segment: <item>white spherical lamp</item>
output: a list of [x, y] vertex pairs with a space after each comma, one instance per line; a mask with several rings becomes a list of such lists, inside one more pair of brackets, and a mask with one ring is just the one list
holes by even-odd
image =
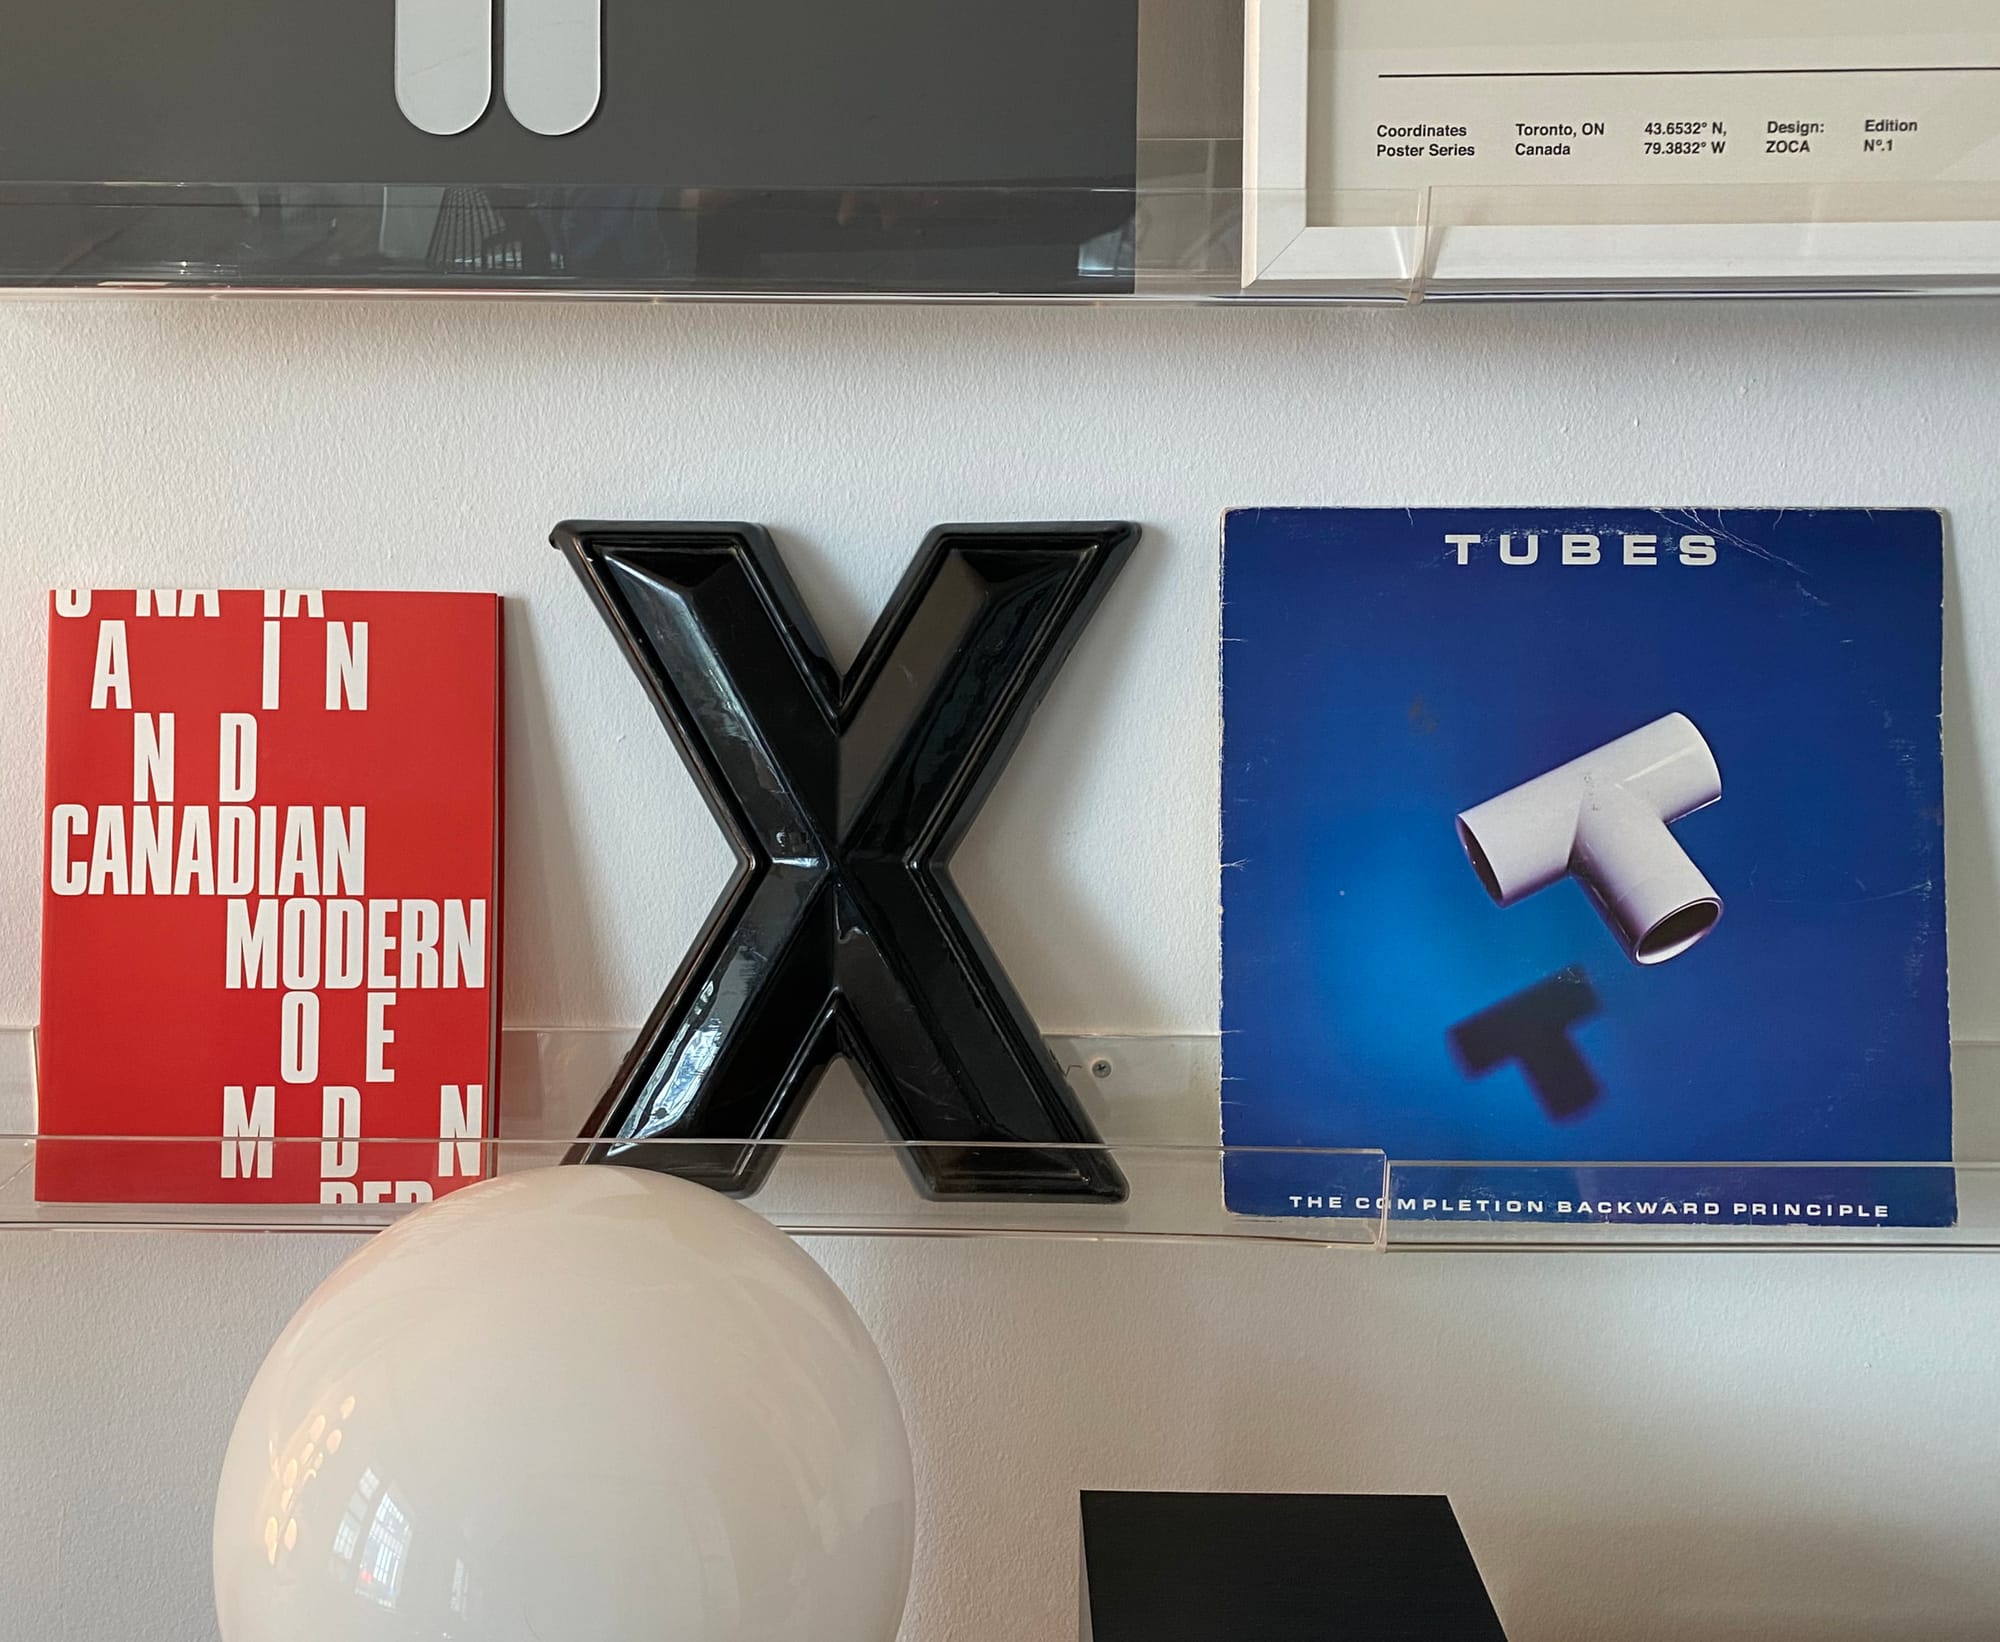
[[287, 1327], [257, 1374], [228, 1445], [212, 1539], [222, 1642], [894, 1642], [906, 1594], [914, 1533], [914, 1490], [907, 1437], [891, 1382], [859, 1317], [821, 1268], [759, 1215], [702, 1187], [656, 1173], [588, 1164], [506, 1176], [446, 1197], [375, 1238], [329, 1277]]

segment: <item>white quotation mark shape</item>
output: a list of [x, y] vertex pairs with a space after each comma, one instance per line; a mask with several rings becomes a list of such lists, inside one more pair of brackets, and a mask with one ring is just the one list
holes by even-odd
[[395, 78], [397, 101], [406, 118], [419, 129], [439, 137], [460, 134], [478, 121], [490, 102], [492, 86], [492, 0], [397, 0], [395, 31]]
[[[602, 87], [602, 0], [505, 0], [505, 99], [510, 112], [525, 129], [550, 138], [570, 134], [588, 123], [598, 108]], [[398, 106], [413, 125], [431, 135], [450, 136], [469, 130], [484, 114], [492, 98], [493, 0], [396, 0], [395, 79]]]
[[601, 94], [602, 0], [505, 0], [505, 97], [512, 116], [531, 132], [550, 137], [566, 135], [583, 127], [596, 112]]

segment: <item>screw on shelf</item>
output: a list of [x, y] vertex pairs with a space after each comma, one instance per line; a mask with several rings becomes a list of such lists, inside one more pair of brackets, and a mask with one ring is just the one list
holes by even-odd
[[1094, 1077], [1100, 1080], [1108, 1079], [1112, 1074], [1114, 1069], [1112, 1061], [1107, 1057], [1100, 1056], [1092, 1060], [1089, 1064], [1089, 1070]]

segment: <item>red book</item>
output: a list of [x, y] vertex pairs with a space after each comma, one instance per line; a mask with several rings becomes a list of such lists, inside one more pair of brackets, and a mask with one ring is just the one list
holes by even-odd
[[[500, 598], [484, 594], [327, 591], [69, 590], [51, 596], [36, 1193], [42, 1201], [355, 1204], [423, 1201], [480, 1177], [494, 1125], [500, 949]], [[63, 1137], [186, 1137], [176, 1144]]]

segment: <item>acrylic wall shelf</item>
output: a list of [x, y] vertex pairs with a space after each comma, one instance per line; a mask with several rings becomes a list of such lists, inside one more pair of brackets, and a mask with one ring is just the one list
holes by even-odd
[[[762, 190], [752, 202], [690, 186], [635, 204], [631, 189], [497, 185], [481, 190], [482, 236], [462, 243], [447, 232], [450, 188], [388, 184], [0, 184], [0, 294], [389, 296], [820, 302], [911, 301], [1259, 306], [1610, 296], [1989, 294], [2000, 290], [2000, 185], [1450, 187], [1320, 194], [1236, 185], [1240, 140], [1190, 139], [1142, 144], [1138, 189], [874, 189], [868, 211], [881, 219], [936, 219], [901, 249], [837, 225], [855, 206], [844, 190]], [[997, 278], [977, 247], [1009, 244], [1009, 221], [1031, 207], [1077, 224], [1077, 236]]]
[[[86, 16], [53, 13], [0, 68], [0, 290], [1116, 302], [1390, 302], [1467, 297], [2000, 291], [2000, 186], [1989, 88], [2000, 69], [2000, 28], [1914, 0], [1861, 39], [1796, 9], [1749, 40], [1718, 5], [1674, 7], [1681, 39], [1628, 9], [1566, 0], [1459, 31], [1395, 0], [937, 0], [927, 30], [889, 0], [791, 0], [751, 11], [604, 0], [600, 73], [563, 131], [541, 131], [490, 84], [442, 115], [396, 56], [391, 10], [271, 0], [256, 31], [220, 0], [184, 0], [182, 7], [123, 18], [122, 53], [105, 53]], [[492, 61], [478, 9], [449, 62]], [[1521, 119], [1551, 119], [1558, 143], [1521, 144]], [[1806, 115], [1813, 141], [1771, 138]]]
[[[1368, 1146], [1222, 1147], [1218, 1137], [1219, 1039], [1195, 1036], [1055, 1038], [1050, 1042], [1132, 1189], [1119, 1205], [931, 1201], [915, 1188], [907, 1144], [887, 1139], [858, 1089], [836, 1066], [791, 1140], [767, 1143], [781, 1159], [749, 1204], [797, 1235], [1062, 1237], [1089, 1240], [1224, 1240], [1372, 1251], [2000, 1249], [2000, 1045], [1959, 1045], [1954, 1057], [1961, 1159], [1829, 1164], [1779, 1160], [1702, 1166], [1529, 1160], [1400, 1160]], [[218, 1156], [220, 1137], [39, 1139], [33, 1135], [33, 1032], [0, 1032], [0, 1228], [156, 1228], [363, 1233], [391, 1223], [408, 1205], [118, 1204], [37, 1203], [33, 1191], [37, 1148], [115, 1149], [128, 1166], [149, 1156]], [[481, 1145], [488, 1167], [500, 1173], [563, 1162], [578, 1124], [629, 1041], [624, 1031], [516, 1031], [503, 1034], [500, 1139]], [[1338, 1214], [1302, 1202], [1298, 1213], [1247, 1216], [1223, 1210], [1224, 1172], [1272, 1168], [1309, 1174], [1343, 1197]], [[1865, 1224], [1849, 1210], [1887, 1170], [1956, 1195], [1956, 1223], [1922, 1228]], [[1668, 1198], [1697, 1199], [1725, 1166], [1745, 1199], [1771, 1201], [1774, 1216], [1796, 1206], [1798, 1223], [1720, 1224], [1696, 1214], [1662, 1221], [1639, 1212]], [[436, 1136], [369, 1142], [374, 1159], [408, 1156], [410, 1174], [429, 1174], [442, 1143]], [[1486, 1209], [1515, 1201], [1572, 1211], [1532, 1222], [1494, 1218]], [[319, 1140], [272, 1141], [291, 1154], [318, 1153]], [[651, 1142], [663, 1157], [691, 1143]]]

